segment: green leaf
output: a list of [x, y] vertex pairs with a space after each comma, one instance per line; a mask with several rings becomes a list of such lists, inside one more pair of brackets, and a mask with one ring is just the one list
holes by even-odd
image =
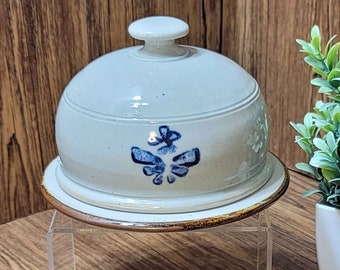
[[317, 100], [319, 101], [316, 101], [315, 105], [315, 109], [319, 110], [318, 111], [323, 107], [325, 103], [321, 100]]
[[311, 43], [315, 50], [320, 54], [321, 52], [321, 39], [319, 35], [315, 35], [317, 36], [312, 37], [312, 39]]
[[314, 175], [316, 170], [315, 169], [315, 168], [310, 165], [306, 163], [304, 163], [300, 162], [302, 163], [297, 163], [296, 162], [295, 167], [298, 169], [311, 174]]
[[293, 122], [290, 122], [291, 126], [301, 135], [304, 137], [309, 137], [308, 128], [304, 125], [300, 123], [297, 123], [297, 124]]
[[300, 136], [296, 136], [295, 141], [301, 148], [302, 150], [310, 156], [314, 155], [313, 154], [313, 148], [310, 141], [307, 139]]
[[312, 68], [313, 72], [314, 72], [319, 75], [323, 77], [326, 77], [328, 72], [329, 72], [328, 68], [326, 71], [324, 69], [320, 69], [316, 67], [314, 67]]
[[311, 138], [317, 134], [316, 130], [317, 132], [317, 129], [318, 131], [317, 126], [313, 125], [309, 127], [308, 132], [310, 134], [310, 138]]
[[339, 60], [338, 55], [340, 44], [340, 43], [337, 43], [332, 46], [327, 54], [326, 59], [327, 64], [330, 70], [332, 70], [336, 65]]
[[321, 75], [326, 77], [329, 72], [329, 69], [325, 65], [323, 62], [324, 61], [321, 61], [309, 56], [308, 56], [304, 58], [304, 61], [309, 65], [314, 68], [317, 72], [317, 73], [321, 72], [320, 76]]
[[316, 151], [310, 160], [309, 164], [314, 167], [322, 169], [327, 169], [333, 171], [339, 172], [339, 169], [337, 165], [337, 160], [328, 153], [329, 152], [323, 151]]
[[319, 138], [314, 138], [313, 140], [313, 144], [319, 149], [323, 151], [329, 151], [329, 148], [325, 141]]
[[328, 182], [333, 184], [340, 185], [340, 178], [333, 178], [335, 179], [330, 179]]
[[340, 81], [338, 80], [340, 77], [340, 68], [335, 68], [329, 72], [328, 77], [327, 75], [327, 79], [332, 86], [336, 88], [338, 88], [340, 85]]
[[327, 79], [321, 78], [315, 78], [311, 80], [311, 84], [320, 87], [318, 91], [320, 93], [326, 93], [335, 92], [339, 92], [337, 88], [332, 85]]
[[319, 75], [323, 77], [326, 77], [328, 72], [330, 71], [328, 69], [324, 70], [326, 69], [320, 69], [316, 67], [314, 67], [312, 68], [313, 72], [314, 72]]
[[304, 192], [302, 196], [304, 198], [308, 197], [314, 194], [318, 194], [323, 193], [319, 190], [309, 190], [305, 192]]
[[322, 120], [323, 118], [320, 114], [312, 112], [308, 112], [309, 116], [310, 114], [313, 119], [313, 121], [316, 120]]
[[334, 134], [333, 132], [328, 132], [325, 137], [326, 137], [326, 142], [330, 151], [332, 152], [337, 148], [337, 144], [335, 139]]
[[321, 87], [318, 89], [318, 93], [324, 94], [331, 93], [335, 90], [330, 89], [332, 88], [325, 87]]
[[300, 170], [312, 175], [313, 176], [317, 179], [320, 180], [322, 177], [315, 168], [310, 165], [306, 163], [301, 162], [296, 164], [295, 163], [295, 167]]
[[327, 197], [327, 201], [330, 202], [332, 200], [336, 199], [340, 199], [340, 194], [332, 194]]
[[326, 125], [322, 126], [322, 130], [326, 132], [334, 132], [335, 128], [335, 126], [329, 123]]
[[329, 124], [326, 120], [322, 119], [316, 119], [314, 122], [316, 126], [322, 128], [328, 125]]
[[307, 129], [312, 126], [314, 126], [313, 119], [313, 114], [311, 113], [306, 113], [303, 120], [304, 125]]
[[339, 93], [340, 91], [339, 92], [340, 86], [340, 77], [336, 77], [338, 78], [333, 78], [331, 81], [332, 84], [336, 86], [337, 85], [339, 86], [333, 88], [335, 89], [333, 90], [335, 93]]
[[321, 88], [321, 86], [326, 87], [333, 88], [331, 84], [328, 82], [329, 81], [323, 78], [315, 78], [311, 80], [311, 84], [316, 86], [320, 86]]
[[334, 124], [339, 125], [340, 125], [340, 112], [337, 112], [333, 114], [332, 121], [333, 119]]
[[318, 101], [316, 103], [316, 107], [317, 107], [319, 111], [327, 112], [327, 110], [331, 108], [336, 106], [337, 105], [332, 102], [328, 102]]
[[338, 177], [339, 177], [339, 171], [331, 170], [323, 168], [322, 170], [321, 168], [321, 172], [325, 179], [328, 180]]
[[328, 41], [325, 47], [325, 50], [324, 54], [327, 55], [329, 51], [329, 46], [330, 48], [331, 43], [336, 37], [336, 35], [335, 35], [331, 37]]
[[296, 42], [301, 46], [302, 50], [300, 50], [301, 52], [308, 53], [312, 55], [315, 55], [313, 54], [317, 53], [312, 45], [312, 44], [309, 43], [305, 41], [300, 39], [296, 39]]
[[[328, 95], [329, 98], [339, 103], [340, 103], [340, 95], [338, 94], [334, 95]], [[338, 91], [339, 93], [339, 90]]]
[[328, 185], [328, 182], [322, 181], [320, 181], [319, 184], [319, 188], [322, 194], [325, 194], [323, 195], [328, 196], [330, 193]]
[[311, 38], [314, 39], [315, 37], [319, 37], [320, 39], [321, 34], [320, 36], [320, 31], [318, 26], [316, 25], [314, 25], [311, 30]]
[[320, 87], [318, 91], [320, 93], [329, 93], [334, 91], [337, 92], [337, 89], [330, 84], [327, 79], [321, 78], [315, 78], [311, 80], [311, 84]]

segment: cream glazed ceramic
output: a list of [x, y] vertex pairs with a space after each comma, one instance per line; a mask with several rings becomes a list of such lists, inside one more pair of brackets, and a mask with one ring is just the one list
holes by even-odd
[[272, 174], [272, 162], [267, 157], [267, 144], [268, 130], [265, 104], [256, 81], [238, 65], [224, 56], [201, 48], [175, 45], [175, 39], [185, 36], [189, 29], [187, 24], [179, 19], [168, 17], [149, 17], [133, 22], [128, 31], [133, 38], [145, 40], [145, 45], [127, 48], [112, 52], [95, 60], [78, 73], [67, 86], [61, 98], [56, 117], [56, 140], [61, 161], [56, 170], [57, 181], [62, 190], [72, 197], [88, 204], [114, 210], [148, 213], [170, 213], [189, 212], [217, 207], [231, 203], [246, 197], [258, 190], [268, 181]]
[[236, 202], [213, 208], [190, 212], [170, 213], [141, 213], [122, 211], [100, 207], [83, 202], [69, 195], [62, 190], [56, 180], [55, 173], [56, 169], [60, 164], [60, 158], [56, 157], [46, 168], [43, 179], [42, 192], [47, 201], [53, 205], [57, 210], [75, 219], [91, 224], [112, 229], [151, 232], [169, 232], [184, 231], [215, 227], [237, 221], [246, 218], [266, 209], [281, 197], [285, 192], [289, 184], [289, 175], [285, 167], [277, 157], [268, 152], [268, 159], [270, 159], [273, 165], [273, 173], [269, 180], [258, 190], [246, 197]]

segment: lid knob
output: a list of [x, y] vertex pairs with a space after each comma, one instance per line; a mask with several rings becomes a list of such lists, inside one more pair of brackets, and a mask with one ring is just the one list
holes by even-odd
[[136, 39], [145, 41], [144, 47], [136, 53], [136, 57], [151, 59], [149, 58], [166, 57], [181, 57], [185, 56], [189, 53], [188, 49], [175, 44], [175, 39], [183, 37], [187, 35], [189, 31], [189, 27], [187, 23], [177, 18], [165, 16], [153, 16], [140, 19], [130, 24], [128, 31], [131, 36]]

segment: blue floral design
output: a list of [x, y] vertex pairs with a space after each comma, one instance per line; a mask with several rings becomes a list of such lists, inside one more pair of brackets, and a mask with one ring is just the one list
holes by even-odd
[[200, 159], [200, 153], [198, 148], [194, 148], [194, 149], [185, 152], [181, 154], [176, 156], [172, 159], [174, 163], [170, 165], [171, 171], [174, 174], [180, 177], [182, 177], [186, 176], [189, 170], [188, 168], [195, 165], [199, 163]]
[[150, 176], [155, 175], [154, 180], [153, 178], [153, 183], [157, 185], [161, 184], [163, 181], [163, 174], [165, 170], [165, 164], [160, 157], [156, 156], [155, 156], [150, 152], [141, 149], [137, 147], [132, 147], [131, 150], [131, 155], [134, 162], [141, 164], [148, 165], [153, 165], [151, 166], [145, 166], [143, 167], [143, 171], [145, 175]]
[[181, 138], [181, 134], [176, 131], [172, 130], [170, 130], [168, 126], [160, 126], [159, 129], [160, 137], [156, 136], [153, 141], [148, 141], [148, 144], [152, 146], [156, 146], [160, 144], [165, 143], [166, 145], [157, 149], [157, 151], [160, 155], [164, 155], [168, 153], [173, 153], [175, 152], [177, 147], [173, 144], [173, 142], [180, 139]]
[[[159, 157], [148, 151], [141, 149], [138, 147], [133, 146], [131, 149], [131, 155], [132, 159], [135, 163], [147, 165], [143, 167], [143, 173], [148, 176], [154, 176], [153, 181], [154, 185], [159, 185], [163, 183], [163, 175], [165, 171], [166, 165], [163, 160]], [[200, 152], [198, 148], [194, 148], [184, 152], [172, 158], [173, 163], [170, 166], [170, 171], [172, 172], [167, 175], [167, 181], [171, 184], [175, 182], [176, 176], [180, 177], [184, 177], [189, 173], [189, 168], [199, 163], [200, 159]], [[157, 153], [160, 155], [164, 155], [176, 152], [177, 147], [172, 143], [175, 141], [180, 139], [181, 135], [179, 132], [172, 130], [167, 126], [160, 126], [159, 129], [160, 136], [154, 136], [151, 140], [147, 141], [150, 146], [156, 146], [165, 143], [165, 145], [157, 149]]]

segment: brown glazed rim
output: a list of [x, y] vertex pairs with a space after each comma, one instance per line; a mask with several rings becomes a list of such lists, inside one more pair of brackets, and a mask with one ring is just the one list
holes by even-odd
[[129, 222], [102, 217], [82, 212], [62, 203], [48, 192], [45, 187], [41, 184], [41, 191], [44, 197], [47, 201], [50, 204], [57, 210], [70, 217], [88, 224], [106, 228], [118, 230], [146, 232], [175, 232], [209, 228], [228, 224], [249, 217], [262, 211], [267, 208], [279, 199], [286, 191], [289, 185], [289, 174], [287, 169], [280, 159], [279, 159], [274, 155], [280, 162], [284, 169], [284, 179], [280, 187], [276, 191], [267, 198], [249, 207], [236, 211], [206, 218], [172, 222]]

